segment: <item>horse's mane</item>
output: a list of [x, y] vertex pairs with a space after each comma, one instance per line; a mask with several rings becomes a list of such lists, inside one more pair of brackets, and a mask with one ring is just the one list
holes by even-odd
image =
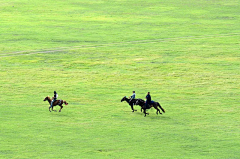
[[52, 99], [48, 96], [46, 97], [50, 100]]

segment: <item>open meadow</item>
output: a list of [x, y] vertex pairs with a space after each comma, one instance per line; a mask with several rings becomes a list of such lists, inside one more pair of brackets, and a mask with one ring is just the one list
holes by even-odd
[[[133, 0], [129, 1], [121, 0], [67, 0], [49, 1], [30, 0], [1, 0], [0, 5], [0, 134], [0, 158], [62, 158], [111, 159], [116, 158], [123, 159], [146, 158], [151, 159], [162, 158], [233, 159], [239, 158], [240, 154], [240, 17], [239, 11], [240, 0], [170, 0], [166, 1], [160, 0]], [[139, 106], [135, 106], [136, 112], [132, 112], [130, 106], [125, 102], [119, 102], [123, 97], [132, 95], [133, 90], [137, 92], [135, 97], [145, 99], [147, 92], [151, 92], [152, 100], [160, 102], [166, 113], [158, 116], [153, 108], [148, 110], [149, 115], [145, 117]], [[70, 104], [63, 107], [62, 112], [48, 112], [49, 103], [42, 101], [47, 96], [53, 96], [53, 91], [57, 91], [59, 99], [65, 100]], [[59, 110], [59, 106], [53, 108]]]

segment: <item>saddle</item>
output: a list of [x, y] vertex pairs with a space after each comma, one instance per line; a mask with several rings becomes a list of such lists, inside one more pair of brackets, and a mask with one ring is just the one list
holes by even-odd
[[56, 100], [54, 103], [54, 104], [59, 105], [61, 104], [63, 100], [59, 99], [61, 100]]
[[153, 105], [154, 101], [151, 101], [147, 106], [146, 110], [147, 109], [151, 109], [149, 108], [153, 107]]
[[[155, 101], [151, 101], [150, 104], [153, 104], [154, 102]], [[145, 101], [144, 103], [146, 103]]]

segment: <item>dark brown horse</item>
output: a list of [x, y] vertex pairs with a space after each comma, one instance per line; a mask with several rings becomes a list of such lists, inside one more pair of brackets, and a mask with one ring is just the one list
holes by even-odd
[[[63, 104], [67, 105], [69, 104], [65, 101], [61, 100], [56, 100], [53, 104], [52, 106], [52, 111], [56, 111], [57, 110], [53, 110], [53, 107], [59, 105], [61, 107], [59, 111], [60, 113], [62, 108], [63, 108], [62, 104], [65, 103]], [[46, 101], [47, 100], [48, 101], [50, 105], [49, 110], [51, 112], [50, 108], [51, 106], [52, 98], [51, 100], [49, 96], [48, 96], [42, 101]]]
[[[136, 102], [138, 99], [132, 99], [130, 102], [130, 99], [125, 96], [121, 99], [121, 102], [125, 101], [131, 106], [132, 112], [136, 111], [138, 111], [134, 109], [133, 106], [133, 105], [137, 105]], [[142, 109], [141, 110], [142, 112]]]
[[150, 103], [149, 108], [147, 108], [146, 108], [145, 103], [145, 101], [141, 99], [139, 99], [136, 101], [136, 105], [140, 105], [142, 108], [143, 110], [144, 108], [144, 113], [146, 117], [146, 114], [150, 115], [148, 114], [150, 113], [146, 113], [146, 109], [151, 109], [150, 108], [153, 107], [157, 110], [156, 114], [158, 115], [158, 111], [160, 115], [161, 114], [162, 114], [158, 108], [159, 107], [165, 114], [165, 111], [161, 106], [159, 102], [151, 102], [151, 105]]

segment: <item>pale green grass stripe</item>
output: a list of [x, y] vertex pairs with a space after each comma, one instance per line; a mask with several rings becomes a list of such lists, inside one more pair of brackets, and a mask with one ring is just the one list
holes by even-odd
[[84, 48], [95, 48], [100, 47], [115, 46], [127, 44], [131, 44], [148, 43], [166, 42], [171, 41], [178, 41], [184, 39], [199, 39], [212, 38], [223, 37], [236, 36], [240, 35], [240, 32], [237, 33], [221, 34], [206, 35], [200, 36], [189, 36], [181, 37], [169, 38], [155, 39], [139, 40], [135, 41], [131, 41], [111, 43], [102, 44], [94, 45], [83, 45], [79, 46], [65, 47], [53, 48], [46, 50], [29, 50], [16, 52], [1, 54], [0, 57], [17, 56], [24, 55], [39, 54], [43, 54], [59, 52], [73, 50]]

